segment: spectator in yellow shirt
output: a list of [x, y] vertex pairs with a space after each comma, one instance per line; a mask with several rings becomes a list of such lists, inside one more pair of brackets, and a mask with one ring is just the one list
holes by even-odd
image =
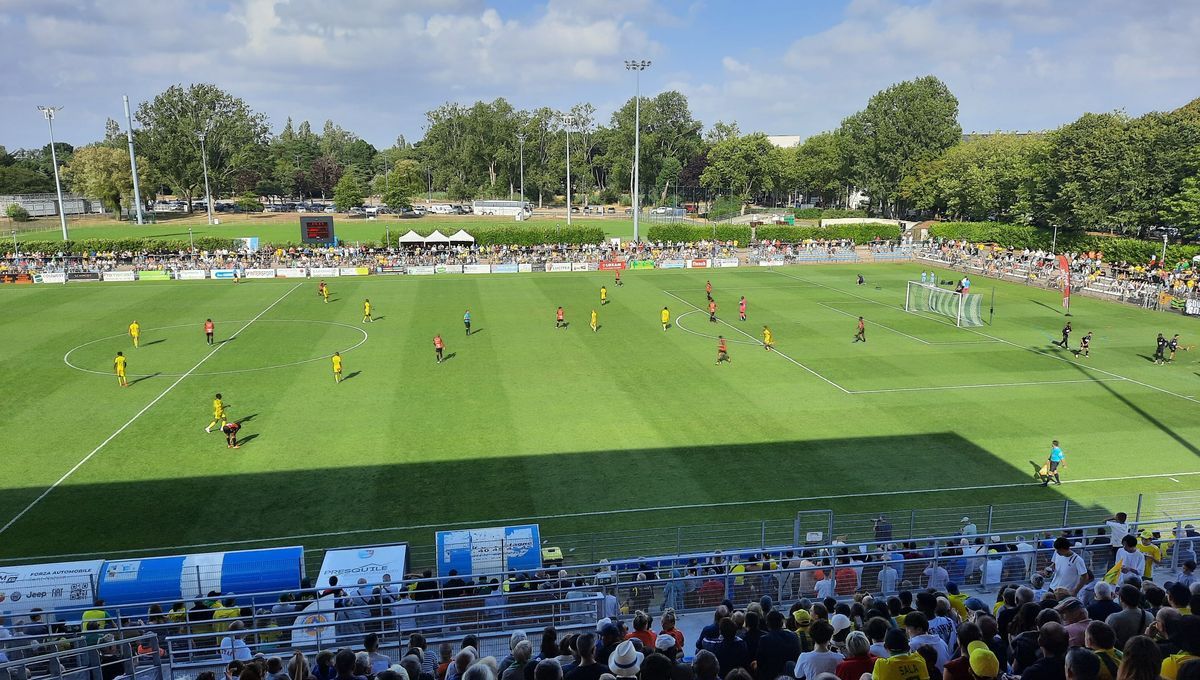
[[1137, 549], [1145, 555], [1145, 563], [1143, 577], [1146, 579], [1151, 579], [1153, 574], [1153, 567], [1162, 562], [1162, 552], [1160, 547], [1152, 542], [1154, 537], [1153, 533], [1149, 530], [1143, 530], [1140, 534], [1140, 539]]

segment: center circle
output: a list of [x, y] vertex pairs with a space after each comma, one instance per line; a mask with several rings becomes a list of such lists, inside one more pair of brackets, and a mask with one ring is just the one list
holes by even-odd
[[[692, 310], [682, 314], [675, 320], [675, 324], [680, 330], [697, 336], [709, 338], [714, 340], [718, 339], [718, 335], [712, 335], [687, 328], [682, 324], [682, 320], [687, 317], [694, 314], [702, 314], [707, 313], [702, 310]], [[724, 338], [727, 342], [735, 344], [741, 344], [758, 346], [762, 344], [755, 341], [733, 338]]]
[[[130, 360], [130, 370], [127, 374], [130, 378], [227, 375], [285, 368], [328, 359], [337, 351], [344, 355], [363, 345], [369, 339], [366, 330], [350, 324], [322, 320], [258, 319], [250, 327], [251, 320], [223, 320], [217, 322], [214, 346], [206, 346], [200, 322], [142, 329], [140, 349], [133, 349], [128, 335], [124, 333], [98, 338], [73, 347], [63, 355], [64, 364], [76, 370], [97, 375], [112, 376], [114, 371], [89, 368], [96, 365], [109, 366], [116, 351], [123, 351]], [[339, 343], [329, 353], [314, 357], [292, 358], [303, 350], [306, 341], [302, 338], [288, 345], [296, 331], [285, 332], [282, 336], [273, 333], [266, 346], [257, 348], [253, 346], [254, 330], [269, 324], [312, 325], [345, 329], [332, 342]], [[172, 344], [165, 348], [169, 352], [183, 342], [199, 347], [199, 352], [189, 362], [193, 365], [203, 362], [200, 369], [189, 373], [184, 368], [168, 371], [136, 372], [138, 356], [162, 357], [146, 351], [155, 345], [168, 342]], [[230, 353], [248, 339], [252, 343], [250, 348], [259, 354], [280, 359], [275, 364], [221, 370], [203, 370], [205, 366], [217, 362], [222, 355]], [[219, 354], [214, 351], [229, 341], [235, 345]], [[211, 354], [216, 354], [211, 362], [203, 360]], [[222, 331], [233, 332], [232, 336], [222, 336]], [[189, 329], [186, 335], [177, 329]], [[330, 330], [324, 329], [322, 336]]]

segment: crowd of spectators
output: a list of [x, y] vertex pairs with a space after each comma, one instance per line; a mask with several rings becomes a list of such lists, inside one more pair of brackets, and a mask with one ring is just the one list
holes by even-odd
[[1106, 261], [1102, 252], [1072, 252], [1055, 254], [1042, 250], [1004, 248], [998, 245], [975, 244], [963, 241], [945, 240], [931, 240], [922, 244], [917, 252], [919, 257], [940, 261], [955, 267], [969, 267], [989, 276], [1014, 278], [1060, 289], [1064, 282], [1057, 256], [1062, 254], [1068, 259], [1072, 287], [1091, 289], [1126, 301], [1154, 303], [1161, 292], [1187, 298], [1200, 296], [1200, 269], [1195, 262], [1180, 262], [1168, 267], [1156, 259], [1144, 264]]

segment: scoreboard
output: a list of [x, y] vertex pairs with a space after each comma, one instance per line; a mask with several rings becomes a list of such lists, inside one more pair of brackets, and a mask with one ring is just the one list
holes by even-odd
[[301, 242], [312, 244], [335, 244], [336, 240], [332, 215], [325, 215], [321, 216], [300, 216]]

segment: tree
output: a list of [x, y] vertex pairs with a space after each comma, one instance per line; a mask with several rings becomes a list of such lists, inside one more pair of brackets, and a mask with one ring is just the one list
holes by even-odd
[[204, 131], [209, 179], [214, 195], [232, 190], [239, 173], [253, 163], [265, 173], [269, 165], [252, 147], [268, 144], [269, 132], [264, 115], [255, 112], [243, 101], [210, 84], [194, 84], [187, 87], [175, 85], [139, 106], [136, 117], [142, 128], [136, 135], [137, 148], [143, 151], [154, 165], [158, 176], [191, 205], [191, 198], [203, 184], [203, 171], [199, 133]]
[[30, 220], [30, 216], [27, 210], [19, 204], [14, 203], [6, 207], [6, 214], [13, 222], [27, 222]]
[[[120, 219], [122, 207], [133, 207], [133, 180], [127, 151], [99, 144], [77, 149], [70, 163], [63, 168], [62, 175], [67, 184], [75, 191], [84, 195], [99, 198], [107, 209], [112, 211], [116, 219]], [[138, 157], [139, 182], [148, 183], [150, 164], [144, 157]]]
[[939, 158], [919, 164], [901, 183], [900, 197], [919, 210], [960, 220], [977, 221], [997, 221], [1031, 223], [1034, 219], [1038, 190], [1037, 177], [1038, 159], [1049, 146], [1043, 135], [994, 134], [976, 137], [947, 149]]
[[701, 177], [702, 186], [715, 191], [729, 189], [733, 195], [746, 199], [753, 197], [760, 191], [768, 191], [774, 188], [772, 172], [772, 153], [775, 148], [764, 133], [754, 133], [745, 136], [727, 139], [715, 145], [708, 153], [708, 165]]
[[728, 123], [721, 121], [716, 121], [709, 131], [705, 133], [704, 138], [705, 143], [711, 146], [715, 145], [723, 141], [741, 136], [739, 127], [736, 121]]
[[845, 197], [850, 181], [850, 170], [843, 137], [838, 131], [821, 133], [808, 138], [797, 148], [795, 160], [798, 183], [810, 197], [819, 196], [821, 205], [830, 206], [839, 203]]
[[947, 86], [935, 77], [928, 76], [915, 80], [898, 83], [874, 95], [864, 110], [843, 120], [841, 131], [847, 142], [846, 149], [853, 179], [858, 186], [866, 190], [874, 207], [884, 214], [896, 213], [900, 182], [908, 171], [919, 163], [931, 160], [961, 140], [961, 128], [957, 122], [958, 102]]
[[338, 181], [333, 192], [335, 206], [339, 210], [347, 210], [352, 207], [361, 206], [363, 202], [365, 192], [357, 176], [352, 173], [346, 173]]
[[7, 166], [0, 166], [0, 194], [4, 195], [15, 194], [28, 194], [53, 192], [55, 190], [53, 178], [47, 176], [42, 173], [24, 166], [15, 164]]
[[1182, 182], [1179, 192], [1173, 196], [1166, 199], [1160, 214], [1162, 221], [1166, 224], [1180, 229], [1185, 237], [1193, 239], [1200, 235], [1200, 176], [1192, 176]]
[[387, 174], [375, 179], [374, 193], [380, 195], [384, 203], [390, 207], [408, 209], [412, 207], [411, 197], [422, 193], [425, 187], [425, 178], [419, 163], [410, 159], [405, 159], [396, 162], [389, 170]]

